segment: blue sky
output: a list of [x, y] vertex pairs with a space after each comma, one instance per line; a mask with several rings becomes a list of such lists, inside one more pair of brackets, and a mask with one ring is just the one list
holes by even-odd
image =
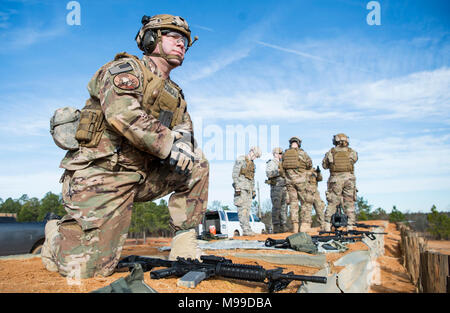
[[[374, 206], [391, 211], [393, 204], [403, 211], [428, 211], [434, 203], [442, 211], [450, 211], [450, 31], [450, 1], [380, 1], [381, 25], [368, 25], [366, 18], [370, 11], [365, 7], [369, 1], [344, 0], [290, 1], [241, 0], [237, 1], [80, 1], [81, 25], [69, 26], [66, 21], [68, 1], [2, 0], [0, 4], [0, 98], [0, 198], [18, 198], [23, 194], [40, 198], [48, 191], [59, 193], [61, 189], [59, 163], [65, 153], [54, 144], [49, 133], [49, 119], [56, 108], [65, 106], [82, 107], [87, 97], [87, 83], [98, 68], [122, 51], [141, 56], [134, 40], [142, 16], [164, 13], [179, 15], [186, 19], [199, 39], [189, 51], [182, 67], [173, 71], [171, 77], [183, 88], [191, 115], [194, 119], [196, 136], [204, 149], [211, 166], [209, 199], [232, 205], [231, 171], [234, 157], [254, 143], [263, 145], [263, 157], [256, 161], [262, 203], [269, 198], [269, 188], [265, 183], [265, 164], [275, 143], [286, 149], [288, 139], [295, 135], [300, 137], [315, 166], [320, 165], [324, 154], [330, 149], [333, 135], [342, 131], [350, 137], [350, 145], [360, 154], [356, 169], [358, 194]], [[250, 132], [256, 129], [258, 137], [249, 136], [240, 148], [226, 132], [240, 127]], [[325, 180], [318, 185], [324, 200], [328, 171], [323, 171]]]

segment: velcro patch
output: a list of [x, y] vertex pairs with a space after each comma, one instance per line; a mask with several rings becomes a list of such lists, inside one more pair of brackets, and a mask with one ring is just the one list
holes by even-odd
[[129, 73], [122, 73], [115, 76], [113, 81], [115, 86], [121, 89], [126, 90], [133, 90], [139, 87], [140, 83], [139, 79], [134, 75]]
[[110, 74], [113, 75], [114, 75], [126, 72], [133, 70], [132, 66], [128, 63], [124, 63], [113, 67], [109, 69]]

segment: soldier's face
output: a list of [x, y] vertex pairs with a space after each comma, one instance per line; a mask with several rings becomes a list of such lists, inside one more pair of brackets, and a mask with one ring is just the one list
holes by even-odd
[[180, 59], [169, 59], [169, 63], [174, 66], [179, 66], [184, 59], [185, 54], [186, 50], [186, 40], [184, 36], [175, 32], [171, 32], [162, 36], [162, 47], [164, 51], [167, 55], [176, 55]]
[[294, 141], [294, 142], [291, 143], [291, 148], [299, 148], [299, 147], [298, 143]]

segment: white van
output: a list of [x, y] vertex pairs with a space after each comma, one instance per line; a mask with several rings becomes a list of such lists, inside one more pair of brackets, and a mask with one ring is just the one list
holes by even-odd
[[[201, 236], [205, 230], [206, 233], [209, 233], [210, 226], [214, 226], [216, 230], [216, 237], [223, 238], [231, 238], [235, 236], [242, 236], [243, 232], [239, 222], [237, 210], [226, 210], [218, 209], [220, 210], [206, 211], [203, 217], [202, 221], [199, 225], [198, 232]], [[257, 234], [266, 233], [266, 228], [264, 223], [254, 214], [250, 214], [250, 226], [253, 232]]]

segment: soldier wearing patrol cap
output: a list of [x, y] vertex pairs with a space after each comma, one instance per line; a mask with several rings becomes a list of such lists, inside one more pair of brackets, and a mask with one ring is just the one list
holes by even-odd
[[181, 88], [170, 79], [170, 71], [182, 64], [187, 50], [192, 46], [191, 32], [186, 21], [178, 16], [162, 14], [142, 17], [142, 26], [135, 38], [138, 46], [144, 53], [142, 59], [124, 52], [117, 54], [113, 60], [100, 68], [87, 85], [90, 96], [81, 112], [80, 122], [75, 135], [80, 147], [66, 154], [60, 165], [65, 171], [61, 180], [63, 184], [62, 197], [67, 214], [60, 220], [49, 221], [46, 226], [46, 239], [42, 252], [42, 260], [48, 270], [56, 271], [65, 276], [88, 278], [96, 275], [107, 276], [113, 273], [120, 257], [130, 224], [133, 202], [143, 202], [157, 199], [172, 193], [169, 200], [170, 226], [176, 233], [169, 258], [173, 260], [178, 256], [196, 258], [202, 254], [196, 242], [194, 228], [198, 225], [207, 206], [209, 175], [209, 164], [193, 138], [193, 126]]
[[[327, 183], [327, 187], [326, 196], [328, 204], [325, 216], [325, 221], [324, 230], [329, 231], [331, 227], [331, 217], [336, 211], [338, 205], [342, 203], [343, 209], [348, 218], [348, 224], [350, 225], [354, 224], [356, 220], [354, 207], [356, 199], [356, 179], [354, 173], [354, 164], [358, 161], [358, 156], [357, 152], [350, 148], [348, 136], [342, 133], [333, 136], [333, 145], [336, 146], [327, 152], [322, 162], [322, 168], [330, 170], [330, 176]], [[347, 228], [351, 229], [352, 225]]]
[[247, 236], [254, 235], [254, 233], [251, 229], [249, 222], [252, 200], [256, 197], [254, 176], [255, 174], [255, 168], [254, 159], [261, 157], [261, 149], [258, 147], [252, 147], [247, 155], [242, 155], [237, 158], [233, 167], [232, 176], [233, 181], [232, 185], [234, 189], [234, 204], [238, 209], [238, 215], [240, 224], [243, 231], [243, 235]]
[[270, 193], [272, 204], [272, 217], [273, 233], [287, 232], [287, 192], [283, 169], [281, 165], [281, 160], [283, 152], [280, 147], [277, 147], [272, 150], [273, 158], [267, 161], [266, 166], [266, 174], [269, 179], [265, 181], [270, 185]]
[[[293, 226], [293, 232], [305, 232], [310, 230], [312, 220], [311, 215], [314, 196], [314, 191], [309, 182], [309, 171], [312, 167], [312, 161], [308, 154], [301, 148], [301, 139], [295, 136], [289, 139], [290, 148], [285, 151], [282, 157], [282, 166], [285, 174], [288, 197], [289, 197], [289, 204]], [[301, 205], [300, 222], [299, 220], [299, 199], [300, 201]], [[299, 228], [299, 222], [301, 223]]]

